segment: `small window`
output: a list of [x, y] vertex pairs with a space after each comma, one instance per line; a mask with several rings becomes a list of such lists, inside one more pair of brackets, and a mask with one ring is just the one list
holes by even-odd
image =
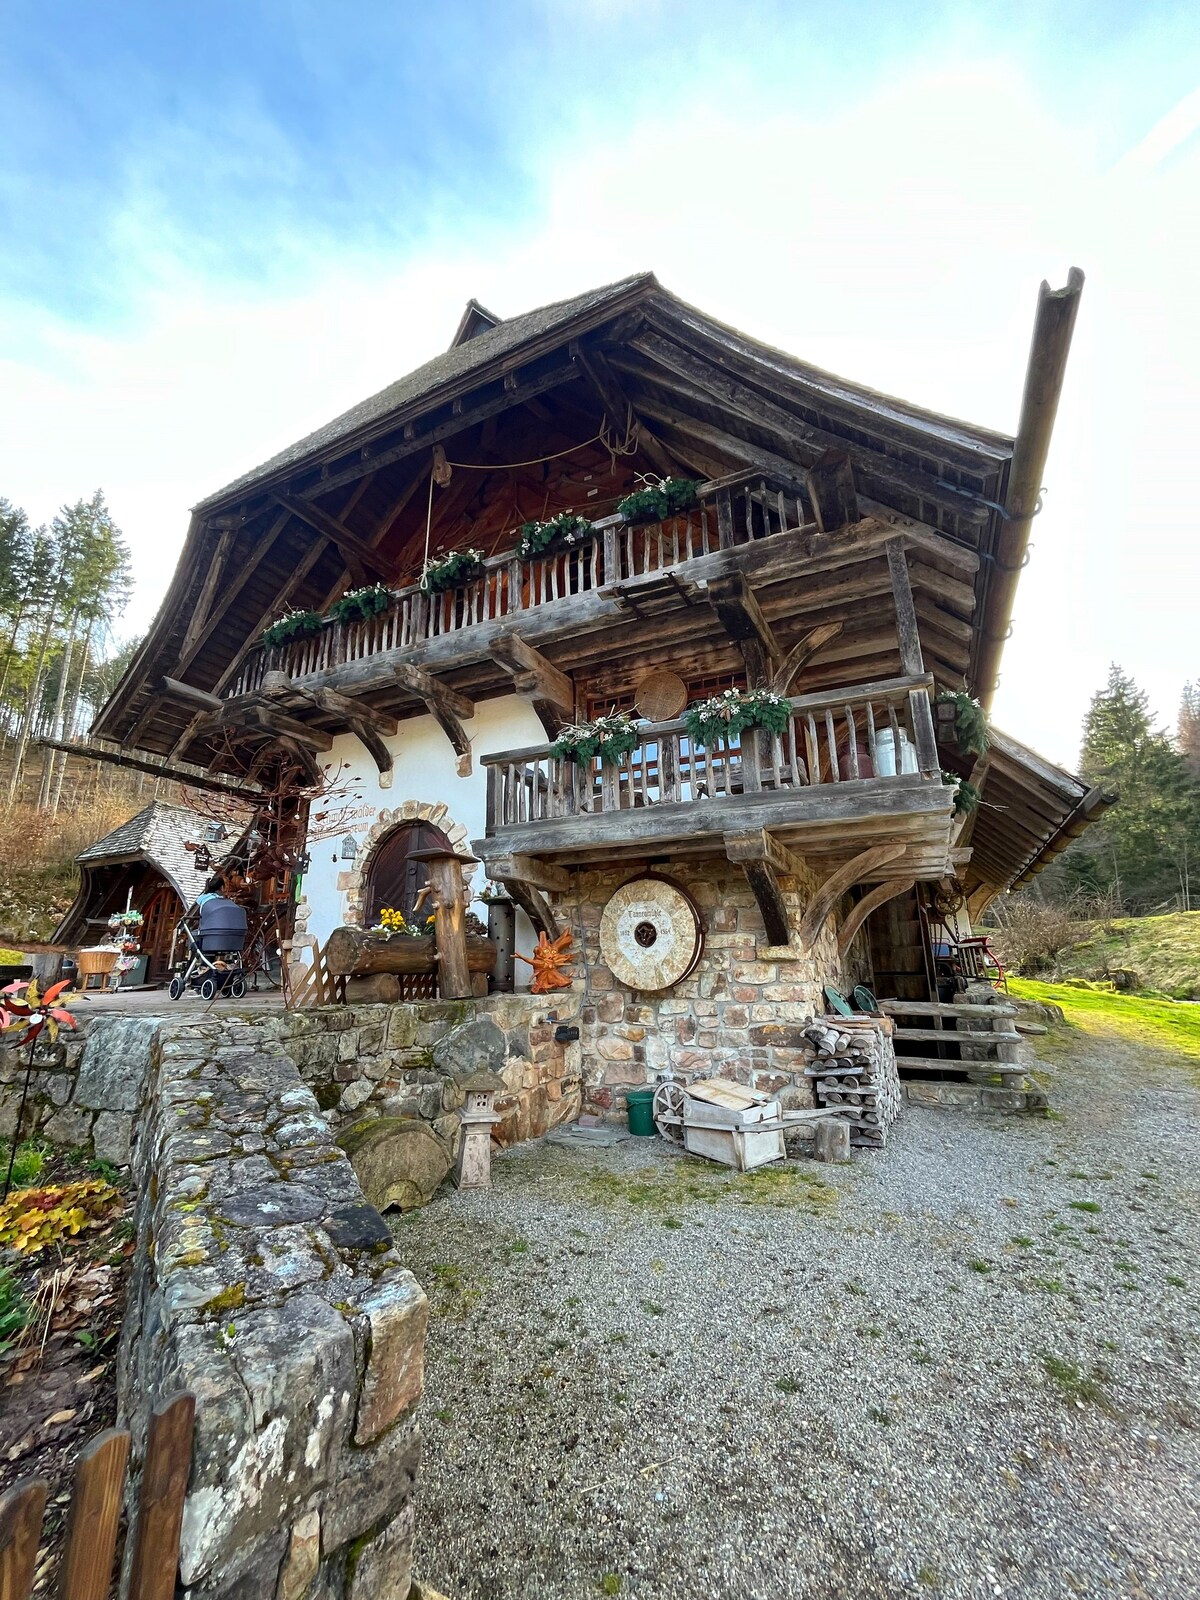
[[388, 834], [372, 855], [367, 872], [366, 914], [368, 925], [376, 923], [383, 908], [390, 907], [410, 916], [417, 896], [429, 881], [427, 863], [411, 859], [415, 853], [437, 848], [453, 849], [447, 835], [428, 822], [412, 822], [398, 827]]

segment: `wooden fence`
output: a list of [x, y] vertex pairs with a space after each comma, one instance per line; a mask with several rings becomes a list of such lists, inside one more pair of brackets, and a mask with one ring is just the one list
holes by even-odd
[[[129, 1600], [171, 1600], [175, 1593], [184, 1499], [190, 1470], [196, 1399], [191, 1394], [178, 1394], [156, 1407], [150, 1418], [143, 1475], [134, 1525]], [[80, 1452], [69, 1510], [65, 1543], [56, 1592], [60, 1600], [108, 1600], [114, 1584], [114, 1565], [130, 1447], [130, 1432], [113, 1428], [98, 1435]], [[29, 1600], [35, 1578], [48, 1488], [44, 1478], [23, 1479], [0, 1498], [0, 1600]]]

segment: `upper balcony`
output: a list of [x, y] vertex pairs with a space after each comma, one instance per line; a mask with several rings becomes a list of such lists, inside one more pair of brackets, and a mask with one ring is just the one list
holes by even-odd
[[664, 522], [630, 526], [615, 515], [604, 519], [580, 542], [525, 559], [510, 551], [485, 558], [479, 576], [445, 593], [429, 594], [415, 583], [397, 591], [390, 609], [363, 622], [327, 621], [316, 634], [279, 647], [253, 646], [224, 692], [228, 700], [259, 691], [266, 674], [281, 674], [300, 685], [313, 680], [354, 693], [392, 682], [391, 663], [402, 659], [433, 667], [458, 667], [474, 658], [487, 659], [490, 640], [501, 626], [523, 621], [522, 634], [545, 639], [660, 607], [666, 601], [680, 602], [690, 586], [747, 564], [781, 534], [816, 533], [795, 483], [744, 470], [702, 485], [694, 509]]

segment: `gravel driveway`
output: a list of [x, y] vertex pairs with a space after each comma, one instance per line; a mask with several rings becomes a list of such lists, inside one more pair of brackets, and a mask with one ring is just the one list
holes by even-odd
[[1054, 1119], [982, 1118], [908, 1110], [885, 1151], [840, 1168], [801, 1162], [738, 1178], [643, 1140], [596, 1152], [527, 1145], [499, 1157], [490, 1193], [443, 1192], [428, 1209], [396, 1221], [397, 1238], [432, 1300], [418, 1519], [418, 1572], [456, 1600], [611, 1595], [667, 1597], [1119, 1596], [1134, 1600], [1191, 1600], [1200, 1590], [1200, 1269], [1198, 1237], [1200, 1094], [1183, 1072], [1147, 1053], [1082, 1038], [1055, 1045]]

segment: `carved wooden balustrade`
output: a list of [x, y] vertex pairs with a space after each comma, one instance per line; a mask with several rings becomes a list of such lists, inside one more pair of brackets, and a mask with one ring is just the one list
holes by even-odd
[[398, 590], [391, 606], [378, 616], [351, 623], [327, 621], [316, 634], [276, 647], [254, 646], [225, 693], [228, 699], [256, 691], [267, 672], [281, 672], [293, 679], [304, 679], [371, 657], [410, 649], [439, 638], [660, 571], [685, 567], [688, 561], [809, 524], [796, 485], [758, 473], [742, 472], [701, 485], [695, 507], [663, 522], [628, 526], [616, 515], [596, 522], [593, 533], [577, 544], [557, 547], [526, 560], [509, 551], [484, 559], [481, 575], [445, 593], [428, 594], [415, 584]]

